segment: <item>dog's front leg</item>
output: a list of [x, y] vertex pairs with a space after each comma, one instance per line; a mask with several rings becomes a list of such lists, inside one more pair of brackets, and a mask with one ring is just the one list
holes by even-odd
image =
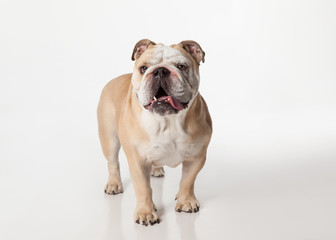
[[182, 168], [182, 177], [180, 183], [180, 188], [178, 194], [176, 195], [177, 203], [175, 209], [177, 212], [181, 212], [181, 211], [190, 213], [199, 211], [200, 205], [194, 194], [194, 183], [197, 175], [204, 165], [205, 161], [205, 156], [200, 157], [196, 157], [193, 159], [187, 160], [182, 163], [183, 167]]
[[135, 209], [134, 219], [136, 223], [142, 224], [147, 226], [149, 224], [153, 225], [160, 222], [158, 215], [156, 213], [157, 209], [153, 202], [152, 197], [152, 190], [150, 185], [151, 165], [142, 160], [137, 159], [133, 159], [130, 163], [130, 172], [135, 191], [137, 202], [136, 211]]

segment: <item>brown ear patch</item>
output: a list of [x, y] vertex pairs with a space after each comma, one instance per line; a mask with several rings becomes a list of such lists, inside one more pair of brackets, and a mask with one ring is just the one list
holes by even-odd
[[131, 56], [132, 61], [137, 60], [146, 49], [151, 45], [156, 45], [156, 43], [155, 43], [150, 40], [146, 39], [141, 39], [143, 40], [138, 41], [135, 46], [133, 50], [132, 57]]
[[180, 44], [186, 51], [190, 53], [193, 58], [199, 63], [202, 61], [204, 64], [205, 58], [205, 53], [197, 42], [190, 40], [185, 40], [187, 41], [182, 41]]

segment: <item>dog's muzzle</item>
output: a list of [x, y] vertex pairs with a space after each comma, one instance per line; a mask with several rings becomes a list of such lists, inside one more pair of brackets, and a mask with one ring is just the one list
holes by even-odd
[[173, 97], [172, 94], [169, 94], [168, 87], [171, 82], [171, 74], [170, 70], [164, 67], [157, 67], [152, 73], [152, 81], [155, 81], [156, 84], [153, 84], [154, 90], [154, 94], [153, 98], [150, 103], [144, 107], [148, 110], [157, 113], [161, 115], [171, 114], [175, 114], [184, 109], [188, 107], [188, 102], [184, 103]]

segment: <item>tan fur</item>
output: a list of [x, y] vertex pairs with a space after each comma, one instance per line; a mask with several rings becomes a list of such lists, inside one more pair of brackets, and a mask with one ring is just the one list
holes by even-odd
[[[150, 186], [150, 175], [158, 176], [162, 176], [164, 172], [160, 166], [153, 167], [151, 162], [147, 160], [143, 150], [148, 148], [150, 144], [150, 137], [144, 129], [141, 118], [142, 114], [145, 109], [141, 107], [133, 90], [133, 86], [131, 82], [132, 74], [126, 74], [111, 81], [105, 86], [102, 92], [98, 107], [98, 119], [99, 135], [103, 152], [108, 162], [109, 177], [104, 191], [109, 194], [117, 194], [123, 191], [122, 183], [120, 177], [118, 154], [121, 144], [125, 152], [128, 161], [130, 172], [136, 195], [137, 205], [134, 218], [138, 222], [145, 224], [157, 223], [160, 220], [156, 213], [156, 208], [152, 199], [152, 190]], [[200, 146], [194, 154], [189, 154], [182, 162], [183, 168], [179, 191], [177, 195], [176, 211], [194, 212], [198, 211], [199, 205], [194, 194], [194, 182], [197, 175], [203, 166], [205, 161], [207, 148], [211, 137], [212, 129], [211, 119], [205, 102], [199, 92], [188, 109], [184, 119], [184, 130], [187, 136], [186, 140], [186, 144]], [[178, 45], [175, 45], [176, 48], [182, 48]], [[149, 52], [154, 50], [149, 48]], [[194, 61], [195, 65], [199, 63]]]

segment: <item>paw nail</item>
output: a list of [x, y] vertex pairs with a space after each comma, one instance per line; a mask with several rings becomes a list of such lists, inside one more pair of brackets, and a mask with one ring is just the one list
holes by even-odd
[[177, 212], [181, 212], [181, 209], [177, 209]]
[[138, 224], [140, 223], [139, 220], [134, 221]]

